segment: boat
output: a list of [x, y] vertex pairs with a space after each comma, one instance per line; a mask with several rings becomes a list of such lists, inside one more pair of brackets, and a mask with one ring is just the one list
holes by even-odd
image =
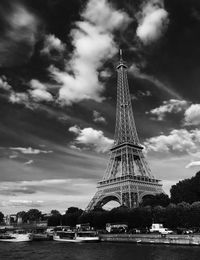
[[96, 242], [100, 241], [100, 239], [96, 231], [81, 231], [77, 232], [77, 234], [76, 239], [80, 240], [82, 242]]
[[89, 242], [95, 242], [99, 241], [99, 237], [95, 231], [81, 231], [77, 232], [71, 231], [57, 231], [53, 237], [53, 240], [61, 242], [70, 242], [74, 243]]
[[8, 232], [4, 233], [5, 234], [0, 234], [0, 242], [27, 242], [32, 241], [33, 237], [32, 239], [32, 234], [30, 233], [26, 233], [23, 231], [16, 231], [12, 233]]

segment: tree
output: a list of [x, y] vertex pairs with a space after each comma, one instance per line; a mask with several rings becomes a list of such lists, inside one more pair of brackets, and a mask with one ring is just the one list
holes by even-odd
[[27, 220], [32, 221], [39, 221], [41, 219], [42, 215], [42, 213], [37, 209], [30, 209], [27, 213]]
[[62, 214], [57, 210], [51, 210], [51, 215], [54, 216], [60, 216]]
[[161, 206], [155, 206], [152, 210], [152, 222], [157, 223], [161, 223], [165, 224], [166, 220], [166, 208]]
[[22, 222], [26, 222], [27, 220], [27, 212], [23, 211], [21, 211], [17, 213], [17, 218], [21, 218], [22, 220]]
[[70, 207], [62, 217], [62, 224], [67, 225], [73, 227], [77, 224], [78, 224], [78, 220], [81, 215], [83, 212], [84, 211], [76, 207]]
[[171, 195], [171, 201], [176, 204], [181, 202], [184, 201], [190, 203], [192, 203], [196, 201], [200, 201], [200, 172], [198, 172], [195, 176], [189, 179], [186, 179], [177, 183], [176, 185], [173, 185], [170, 191]]
[[157, 206], [161, 206], [165, 207], [169, 205], [170, 201], [170, 199], [168, 195], [163, 193], [159, 194], [158, 194], [154, 196], [146, 196], [143, 200], [141, 204], [141, 206], [150, 206], [154, 207]]
[[4, 216], [4, 215], [1, 211], [0, 213], [0, 223], [3, 222]]
[[78, 212], [80, 209], [76, 207], [69, 207], [66, 212], [66, 214], [69, 214]]
[[190, 222], [191, 226], [196, 227], [200, 227], [200, 221], [199, 223], [200, 215], [200, 202], [198, 201], [199, 202], [195, 202], [191, 205], [190, 216]]

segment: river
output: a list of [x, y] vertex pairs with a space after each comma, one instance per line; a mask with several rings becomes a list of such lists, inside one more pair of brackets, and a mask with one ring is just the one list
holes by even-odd
[[8, 243], [0, 242], [0, 260], [12, 260], [16, 259], [21, 260], [67, 260], [67, 259], [72, 260], [169, 260], [200, 260], [200, 247], [190, 246], [180, 246], [152, 245], [139, 245], [128, 243], [104, 243], [84, 244], [62, 243], [51, 241], [47, 242], [42, 242], [20, 243]]

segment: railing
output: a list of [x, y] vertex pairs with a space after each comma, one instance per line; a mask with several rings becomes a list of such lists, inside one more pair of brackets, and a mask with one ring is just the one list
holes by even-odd
[[98, 182], [98, 187], [105, 184], [109, 184], [120, 181], [133, 180], [145, 182], [155, 183], [157, 184], [161, 181], [159, 180], [147, 177], [141, 176], [126, 175], [126, 176], [119, 177], [111, 179], [105, 180]]

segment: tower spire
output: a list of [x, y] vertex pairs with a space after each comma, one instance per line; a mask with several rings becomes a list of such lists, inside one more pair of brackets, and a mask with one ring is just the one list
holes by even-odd
[[119, 145], [126, 142], [126, 143], [129, 142], [133, 144], [139, 144], [139, 141], [134, 118], [132, 108], [131, 99], [129, 89], [127, 74], [127, 66], [123, 59], [122, 58], [122, 51], [120, 48], [120, 60], [117, 66], [117, 99], [116, 120], [115, 132], [114, 141], [114, 145]]

